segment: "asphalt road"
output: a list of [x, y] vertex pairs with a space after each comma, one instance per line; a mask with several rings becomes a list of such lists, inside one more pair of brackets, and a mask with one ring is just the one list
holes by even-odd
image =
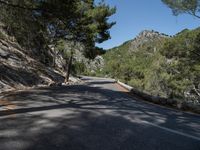
[[200, 116], [185, 113], [161, 107], [138, 100], [128, 94], [119, 86], [109, 79], [92, 78], [86, 77], [84, 79], [86, 83], [83, 85], [78, 85], [49, 88], [36, 89], [9, 95], [4, 99], [0, 101], [0, 150], [200, 150]]

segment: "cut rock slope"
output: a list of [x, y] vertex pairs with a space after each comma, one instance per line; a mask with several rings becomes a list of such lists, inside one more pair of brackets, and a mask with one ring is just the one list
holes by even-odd
[[15, 42], [14, 42], [7, 40], [0, 40], [0, 92], [9, 90], [22, 89], [28, 87], [32, 87], [38, 85], [47, 85], [53, 82], [62, 82], [64, 81], [64, 77], [63, 77], [61, 72], [59, 72], [49, 67], [47, 67], [43, 64], [35, 60], [29, 56], [24, 53], [23, 52], [22, 48]]

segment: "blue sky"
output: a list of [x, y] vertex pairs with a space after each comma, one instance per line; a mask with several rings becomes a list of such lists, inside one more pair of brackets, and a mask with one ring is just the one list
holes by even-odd
[[110, 30], [111, 36], [112, 38], [109, 40], [97, 46], [107, 49], [117, 46], [123, 43], [128, 40], [132, 39], [143, 30], [148, 29], [148, 30], [152, 30], [152, 29], [169, 35], [173, 35], [182, 30], [186, 28], [191, 29], [192, 29], [196, 28], [200, 26], [200, 19], [197, 19], [194, 17], [186, 14], [180, 15], [177, 17], [173, 16], [171, 10], [159, 0], [105, 0], [105, 2], [111, 6], [116, 6], [117, 10], [116, 14], [111, 17], [109, 21], [116, 21], [117, 24]]

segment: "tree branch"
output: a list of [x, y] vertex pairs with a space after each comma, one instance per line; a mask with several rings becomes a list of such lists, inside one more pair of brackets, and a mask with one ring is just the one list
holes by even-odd
[[193, 15], [198, 18], [199, 20], [200, 18], [200, 16], [199, 16], [195, 14]]
[[197, 90], [195, 86], [193, 86], [193, 88], [197, 95], [200, 96], [200, 93], [198, 89]]
[[194, 52], [196, 51], [189, 50], [189, 51], [198, 56], [200, 56], [200, 53]]
[[196, 13], [193, 13], [189, 11], [187, 12], [190, 16], [191, 15], [199, 19], [200, 19], [200, 16], [196, 15]]
[[6, 5], [10, 7], [23, 9], [32, 11], [35, 10], [40, 10], [37, 8], [25, 7], [23, 6], [12, 4], [11, 3], [0, 0], [0, 4]]

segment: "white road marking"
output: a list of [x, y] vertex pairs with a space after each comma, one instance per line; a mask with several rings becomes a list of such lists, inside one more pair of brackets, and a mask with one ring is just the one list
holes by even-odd
[[176, 134], [189, 138], [200, 141], [200, 137], [195, 136], [185, 133], [175, 130], [165, 127], [159, 125], [154, 123], [148, 122], [150, 121], [141, 120], [141, 119], [136, 117], [135, 119], [135, 117], [133, 118], [129, 116], [124, 117], [132, 122], [135, 122], [139, 124], [143, 123], [144, 124], [150, 125], [163, 130], [170, 132], [174, 134]]
[[178, 131], [168, 128], [162, 126], [152, 123], [151, 123], [147, 121], [141, 121], [141, 123], [143, 123], [156, 127], [169, 132], [183, 136], [196, 140], [200, 141], [200, 138], [186, 133], [181, 133], [183, 132]]

